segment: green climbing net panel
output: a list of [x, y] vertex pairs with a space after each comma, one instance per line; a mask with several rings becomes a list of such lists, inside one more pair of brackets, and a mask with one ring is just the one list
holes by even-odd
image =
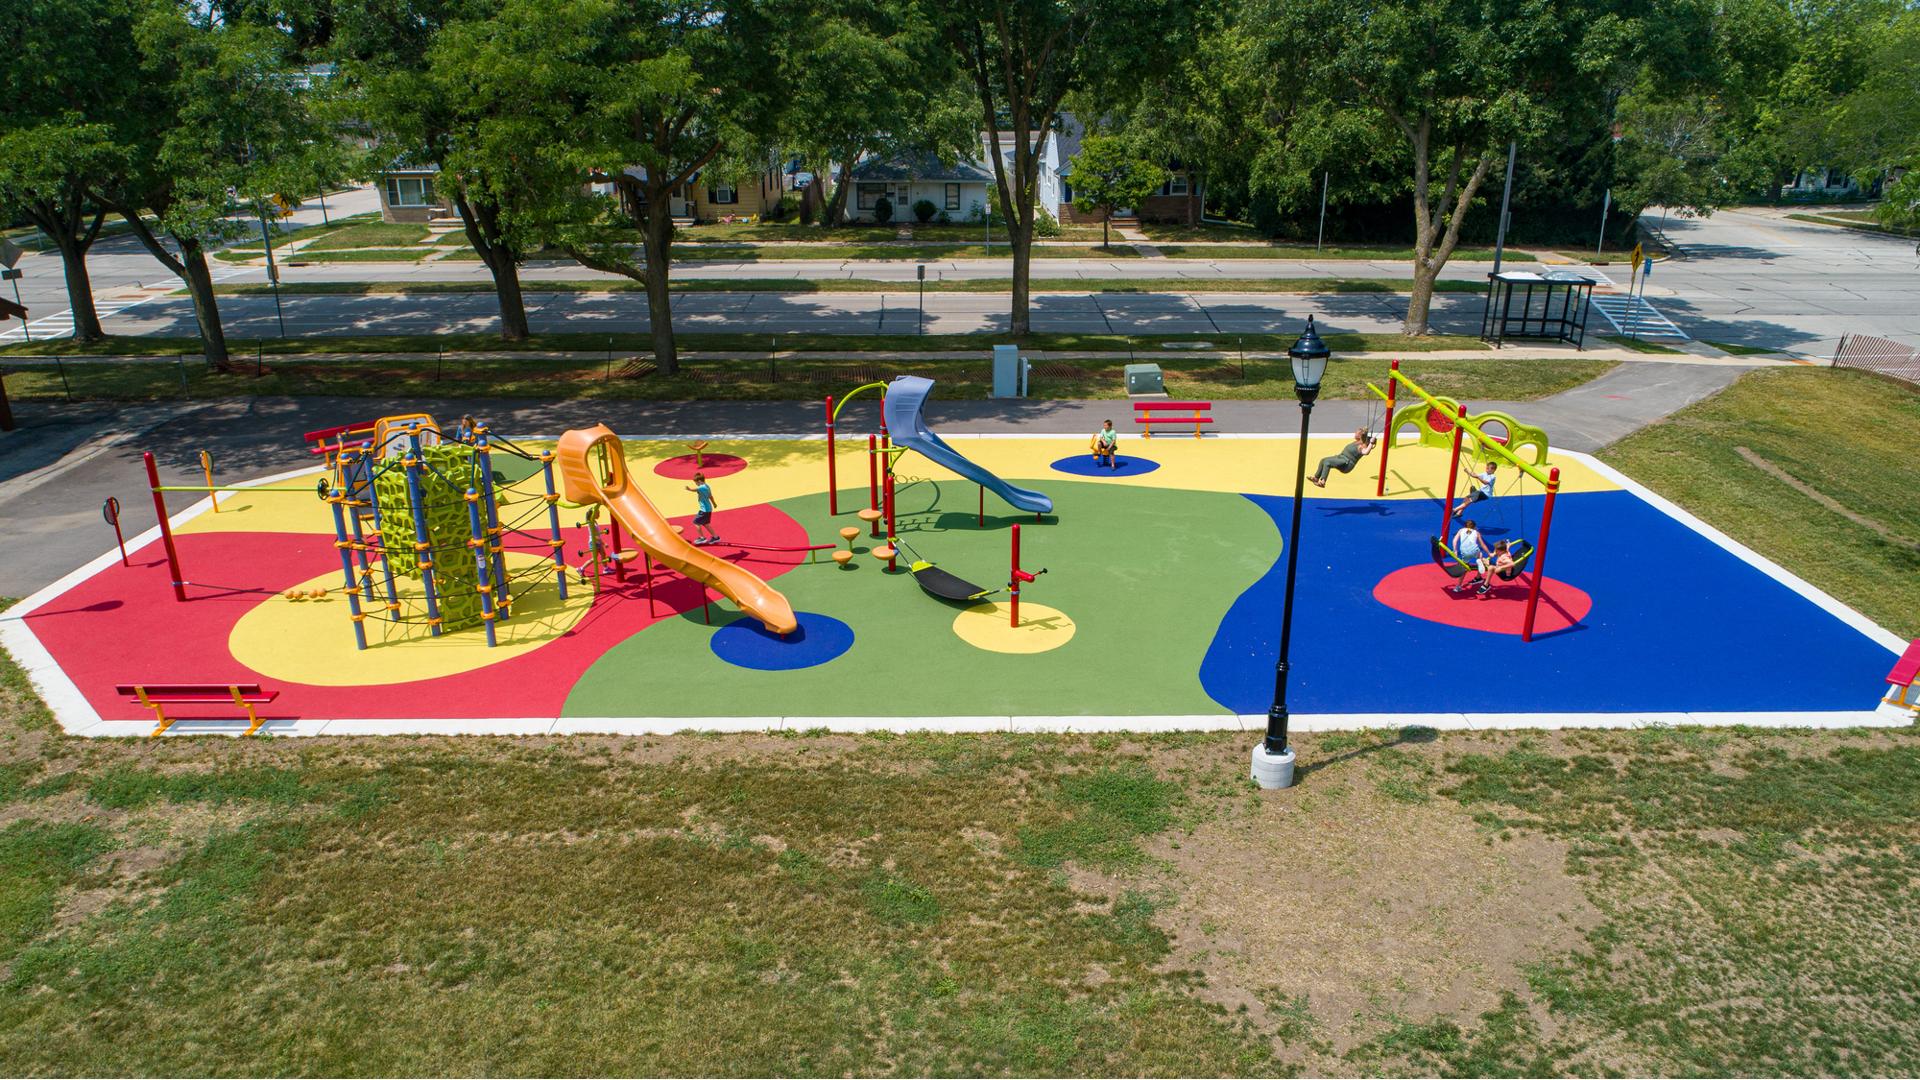
[[[482, 620], [475, 556], [469, 544], [471, 533], [465, 486], [476, 481], [471, 448], [457, 443], [431, 445], [422, 449], [421, 489], [435, 576], [435, 587], [443, 633], [478, 626]], [[405, 471], [400, 457], [388, 458], [374, 485], [381, 518], [380, 536], [393, 573], [418, 579], [422, 576], [415, 545], [418, 540]], [[409, 618], [426, 619], [424, 604]]]

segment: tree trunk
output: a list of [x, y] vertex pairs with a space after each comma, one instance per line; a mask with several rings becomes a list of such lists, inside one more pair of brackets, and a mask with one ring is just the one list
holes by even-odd
[[1024, 337], [1030, 333], [1030, 283], [1029, 278], [1033, 237], [1031, 212], [1029, 208], [1027, 220], [1015, 228], [1010, 228], [1010, 245], [1012, 250], [1011, 307], [1011, 333], [1017, 337]]
[[518, 272], [516, 252], [501, 242], [497, 210], [490, 202], [477, 205], [456, 189], [454, 202], [469, 241], [488, 267], [494, 280], [500, 310], [502, 339], [511, 342], [525, 341], [530, 333]]
[[61, 256], [73, 323], [73, 341], [89, 343], [103, 341], [105, 335], [96, 307], [86, 263], [87, 247], [70, 235], [52, 235]]
[[1417, 261], [1414, 268], [1413, 285], [1409, 300], [1408, 313], [1403, 325], [1402, 333], [1408, 336], [1417, 336], [1427, 333], [1430, 307], [1438, 272], [1438, 267], [1430, 268], [1423, 263]]
[[511, 342], [525, 341], [531, 335], [516, 262], [511, 253], [496, 246], [488, 263], [493, 275], [501, 316], [501, 335], [503, 340]]
[[1110, 208], [1103, 212], [1102, 220], [1103, 230], [1103, 234], [1102, 249], [1110, 249], [1110, 218], [1112, 212]]
[[184, 277], [194, 305], [196, 321], [203, 341], [205, 359], [211, 369], [221, 370], [228, 366], [229, 354], [217, 306], [217, 300], [203, 248], [198, 241], [186, 241], [175, 235], [176, 242], [180, 244], [185, 272]]
[[826, 206], [823, 223], [830, 227], [842, 226], [846, 221], [846, 209], [852, 186], [851, 179], [852, 163], [842, 163], [836, 179], [833, 194]]
[[670, 246], [673, 229], [667, 188], [648, 191], [646, 213], [644, 255], [646, 270], [645, 284], [648, 300], [650, 329], [654, 350], [654, 361], [661, 374], [675, 374], [678, 370], [678, 360], [673, 328], [669, 277], [670, 267]]

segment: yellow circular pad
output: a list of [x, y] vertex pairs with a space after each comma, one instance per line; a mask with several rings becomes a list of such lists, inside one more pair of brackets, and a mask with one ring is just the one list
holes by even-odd
[[[241, 617], [230, 636], [229, 648], [238, 661], [267, 678], [324, 686], [385, 685], [434, 678], [470, 671], [525, 654], [567, 633], [590, 608], [594, 594], [588, 586], [570, 584], [568, 600], [559, 601], [550, 573], [517, 599], [512, 618], [497, 623], [498, 646], [488, 648], [484, 629], [478, 626], [432, 637], [424, 623], [394, 624], [374, 618], [373, 611], [384, 611], [384, 584], [376, 572], [374, 603], [363, 602], [368, 649], [357, 649], [339, 571], [296, 585], [296, 592], [332, 589], [324, 598], [292, 602], [275, 594]], [[409, 578], [396, 578], [403, 614], [425, 615], [419, 581]], [[543, 560], [530, 554], [508, 553], [510, 575], [538, 570]]]
[[1074, 636], [1076, 626], [1072, 619], [1057, 609], [1043, 605], [1022, 602], [1020, 609], [1021, 625], [1016, 628], [1010, 625], [1009, 605], [995, 602], [986, 602], [966, 609], [957, 616], [953, 624], [954, 632], [964, 641], [978, 648], [1003, 653], [1028, 654], [1049, 651], [1065, 644]]

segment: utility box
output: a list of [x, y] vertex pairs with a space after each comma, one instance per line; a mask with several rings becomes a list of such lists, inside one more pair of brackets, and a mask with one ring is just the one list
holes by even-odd
[[993, 350], [993, 375], [992, 398], [1013, 398], [1026, 396], [1030, 363], [1018, 354], [1018, 347], [1014, 345], [994, 345]]
[[1125, 365], [1124, 372], [1127, 393], [1131, 396], [1166, 395], [1162, 371], [1157, 364], [1147, 363]]

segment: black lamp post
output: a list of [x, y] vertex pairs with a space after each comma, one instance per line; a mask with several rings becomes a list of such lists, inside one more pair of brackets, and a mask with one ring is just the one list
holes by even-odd
[[1281, 788], [1292, 786], [1295, 758], [1288, 746], [1288, 710], [1286, 699], [1289, 670], [1290, 638], [1297, 568], [1310, 417], [1331, 353], [1317, 334], [1311, 316], [1306, 329], [1288, 351], [1301, 413], [1301, 427], [1291, 527], [1287, 542], [1287, 573], [1283, 605], [1281, 637], [1275, 673], [1275, 689], [1264, 740], [1253, 751], [1252, 776], [1262, 788]]

